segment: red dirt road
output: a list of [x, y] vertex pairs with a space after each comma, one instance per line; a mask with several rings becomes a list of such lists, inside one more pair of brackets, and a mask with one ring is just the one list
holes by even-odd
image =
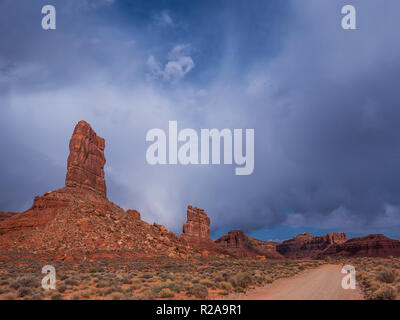
[[290, 278], [280, 279], [263, 287], [257, 288], [249, 291], [245, 294], [233, 294], [226, 297], [226, 299], [261, 300], [360, 300], [364, 299], [362, 294], [358, 286], [354, 290], [350, 289], [346, 290], [341, 287], [342, 278], [346, 275], [341, 273], [342, 266], [338, 265], [324, 265], [315, 269], [309, 270]]

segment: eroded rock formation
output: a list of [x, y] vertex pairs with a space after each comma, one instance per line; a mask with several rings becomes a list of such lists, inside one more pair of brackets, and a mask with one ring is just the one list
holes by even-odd
[[245, 235], [242, 230], [231, 230], [225, 235], [219, 238], [216, 242], [218, 244], [226, 250], [233, 256], [242, 258], [249, 257], [258, 259], [262, 259], [267, 258], [275, 259], [284, 258], [276, 250], [277, 243], [270, 241], [263, 241], [252, 238]]
[[347, 241], [347, 237], [345, 233], [329, 233], [324, 236], [313, 236], [308, 233], [303, 233], [291, 239], [283, 241], [281, 244], [277, 245], [277, 251], [284, 256], [288, 258], [295, 258], [299, 259], [304, 258], [312, 258], [317, 256], [324, 250], [330, 246], [334, 244], [339, 244], [343, 243]]
[[[140, 213], [135, 210], [125, 210], [106, 199], [106, 185], [104, 177], [104, 140], [98, 137], [88, 123], [82, 121], [77, 124], [71, 139], [65, 187], [36, 197], [31, 208], [24, 212], [12, 214], [1, 213], [0, 217], [6, 217], [0, 223], [0, 259], [10, 259], [10, 257], [39, 258], [81, 263], [93, 259], [114, 259], [130, 257], [145, 257], [166, 256], [172, 258], [183, 258], [213, 255], [223, 256], [223, 254], [210, 239], [201, 246], [192, 245], [178, 237], [161, 225], [155, 224], [151, 225], [140, 219]], [[203, 210], [196, 209], [187, 214], [189, 219], [185, 229], [188, 235], [198, 239], [209, 239], [209, 227], [210, 221]]]
[[136, 210], [127, 210], [126, 213], [128, 215], [135, 219], [140, 220], [141, 218], [141, 217], [140, 213]]
[[66, 187], [71, 188], [91, 191], [105, 198], [106, 198], [106, 184], [104, 176], [104, 166], [106, 162], [104, 154], [105, 144], [105, 140], [97, 135], [88, 123], [84, 121], [80, 121], [76, 126], [69, 144], [70, 154], [68, 158], [66, 181]]
[[0, 221], [4, 220], [14, 215], [16, 213], [10, 212], [4, 212], [0, 211]]
[[188, 240], [193, 241], [197, 241], [210, 240], [210, 220], [204, 210], [196, 207], [189, 205], [187, 209], [187, 222], [184, 223], [182, 237]]
[[354, 256], [359, 257], [363, 256], [377, 257], [400, 256], [400, 241], [394, 240], [387, 237], [382, 234], [374, 234], [363, 237], [353, 238], [343, 243], [334, 244], [321, 253], [319, 257], [332, 256], [343, 256], [352, 257]]

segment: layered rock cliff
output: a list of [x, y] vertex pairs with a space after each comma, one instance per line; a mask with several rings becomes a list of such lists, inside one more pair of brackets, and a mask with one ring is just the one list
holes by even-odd
[[205, 212], [204, 209], [202, 209], [189, 205], [187, 209], [187, 221], [184, 223], [182, 237], [190, 241], [200, 241], [198, 242], [210, 240], [210, 219]]
[[305, 258], [311, 258], [315, 257], [328, 247], [334, 244], [339, 244], [343, 243], [347, 241], [347, 237], [345, 233], [329, 233], [324, 236], [313, 236], [308, 233], [303, 233], [293, 238], [284, 241], [276, 247], [277, 251], [284, 256], [288, 258], [300, 259]]
[[242, 230], [231, 230], [225, 235], [216, 240], [217, 245], [218, 244], [226, 250], [232, 255], [236, 257], [245, 258], [249, 257], [254, 258], [260, 256], [272, 259], [279, 259], [284, 257], [276, 251], [276, 247], [277, 243], [270, 241], [263, 241], [252, 238], [245, 235]]
[[[199, 248], [182, 240], [162, 226], [157, 224], [151, 225], [141, 220], [139, 211], [133, 210], [124, 210], [117, 205], [107, 200], [104, 167], [105, 162], [104, 151], [105, 144], [104, 139], [98, 137], [89, 124], [80, 120], [75, 129], [70, 142], [70, 152], [67, 165], [66, 184], [63, 188], [35, 197], [32, 207], [24, 212], [10, 215], [6, 214], [0, 215], [5, 217], [0, 223], [0, 258], [8, 258], [12, 256], [41, 258], [74, 262], [80, 262], [96, 258], [141, 257], [167, 256], [173, 258], [183, 258], [201, 256], [205, 248]], [[187, 236], [202, 239], [209, 239], [209, 219], [202, 210], [189, 210], [188, 216], [189, 220], [185, 228]], [[207, 252], [211, 254], [218, 254], [211, 245]]]
[[382, 234], [374, 234], [363, 237], [353, 238], [343, 243], [338, 243], [331, 246], [322, 252], [319, 256], [321, 258], [328, 256], [335, 257], [335, 256], [358, 257], [363, 257], [367, 256], [372, 257], [377, 257], [400, 256], [400, 241], [394, 240], [387, 237]]
[[76, 126], [70, 141], [69, 147], [70, 151], [67, 164], [66, 187], [84, 191], [88, 190], [97, 194], [102, 197], [106, 198], [106, 185], [104, 172], [104, 168], [106, 161], [104, 154], [105, 144], [105, 140], [97, 135], [88, 123], [84, 121], [80, 121]]

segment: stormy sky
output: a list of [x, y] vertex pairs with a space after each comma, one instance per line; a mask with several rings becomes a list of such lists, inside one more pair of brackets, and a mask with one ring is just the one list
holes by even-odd
[[[106, 175], [109, 199], [125, 208], [138, 209], [145, 221], [161, 223], [178, 234], [186, 217], [186, 205], [191, 204], [204, 208], [211, 219], [212, 234], [214, 238], [231, 229], [241, 229], [261, 239], [284, 239], [304, 231], [320, 234], [330, 231], [344, 231], [353, 236], [379, 232], [400, 239], [400, 44], [398, 39], [400, 4], [398, 0], [325, 0], [211, 1], [46, 0], [0, 0], [0, 211], [21, 211], [31, 207], [34, 196], [64, 186], [69, 139], [76, 123], [83, 119], [89, 122], [97, 133], [106, 139]], [[178, 120], [178, 129], [225, 128], [255, 128], [255, 170], [251, 176], [235, 176], [234, 165], [176, 165], [152, 166], [146, 163], [146, 132], [154, 128], [167, 129], [169, 120]], [[341, 26], [341, 8], [347, 4], [355, 5], [357, 12], [357, 30], [343, 30]], [[41, 28], [41, 8], [48, 3], [57, 9], [57, 29], [46, 31]]]

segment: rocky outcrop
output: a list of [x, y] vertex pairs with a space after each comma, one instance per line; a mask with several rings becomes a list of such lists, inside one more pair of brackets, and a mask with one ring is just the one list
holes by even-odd
[[4, 212], [0, 211], [0, 221], [4, 220], [14, 215], [16, 213], [10, 212]]
[[322, 258], [328, 256], [334, 257], [336, 256], [355, 257], [377, 257], [400, 256], [400, 241], [394, 240], [387, 237], [382, 234], [374, 234], [363, 237], [353, 238], [343, 243], [335, 244], [329, 247], [318, 256]]
[[234, 249], [247, 248], [249, 245], [248, 237], [244, 234], [242, 230], [232, 230], [215, 241], [223, 247], [227, 249]]
[[232, 230], [225, 235], [216, 240], [216, 243], [226, 250], [232, 255], [236, 257], [244, 258], [249, 257], [259, 259], [264, 259], [260, 257], [275, 259], [284, 258], [276, 250], [277, 243], [270, 241], [263, 241], [252, 238], [245, 235], [242, 230]]
[[134, 219], [140, 220], [141, 218], [141, 217], [140, 213], [136, 210], [128, 210], [127, 209], [126, 214], [130, 216]]
[[196, 207], [189, 205], [187, 209], [187, 222], [184, 223], [182, 237], [190, 241], [199, 241], [210, 240], [210, 220], [204, 210]]
[[280, 259], [285, 258], [276, 250], [278, 243], [273, 241], [264, 241], [256, 239], [249, 237], [249, 241], [251, 245], [260, 255], [270, 259]]
[[185, 233], [189, 238], [208, 239], [204, 246], [193, 245], [178, 237], [164, 227], [156, 224], [151, 225], [141, 220], [139, 211], [133, 210], [125, 210], [106, 199], [106, 186], [104, 176], [104, 140], [98, 137], [88, 123], [82, 121], [77, 124], [71, 139], [65, 187], [36, 197], [31, 208], [24, 212], [11, 215], [0, 213], [0, 217], [7, 217], [0, 222], [0, 260], [13, 257], [46, 259], [52, 261], [76, 262], [80, 263], [92, 259], [112, 259], [132, 257], [152, 257], [161, 256], [173, 258], [186, 258], [213, 255], [223, 256], [223, 252], [209, 239], [209, 229], [210, 221], [203, 210], [190, 207]]
[[345, 233], [329, 233], [324, 236], [313, 236], [308, 233], [303, 233], [291, 239], [283, 241], [281, 244], [277, 245], [277, 251], [281, 254], [287, 258], [299, 259], [306, 258], [313, 258], [319, 255], [322, 251], [335, 244], [339, 244], [343, 243], [347, 241], [347, 237]]
[[94, 131], [88, 123], [84, 121], [80, 121], [76, 126], [69, 144], [70, 154], [68, 158], [66, 181], [66, 187], [84, 191], [90, 191], [95, 193], [102, 197], [106, 198], [106, 184], [104, 174], [104, 167], [106, 160], [104, 155], [105, 141], [103, 138], [98, 137]]

